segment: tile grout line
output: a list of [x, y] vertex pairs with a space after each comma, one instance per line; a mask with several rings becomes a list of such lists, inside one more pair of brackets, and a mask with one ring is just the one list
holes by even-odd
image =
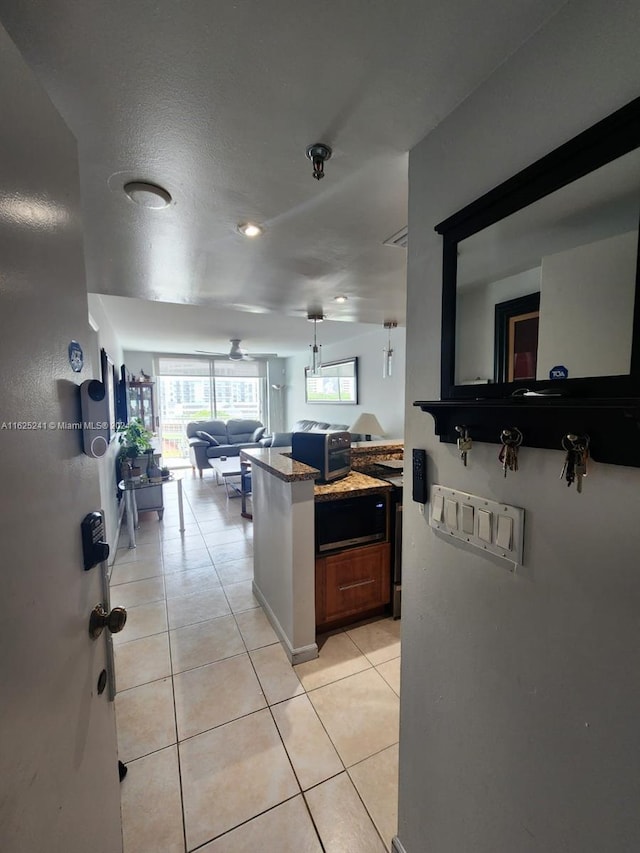
[[[220, 834], [205, 841], [188, 851], [188, 853], [195, 853], [211, 843], [227, 836], [241, 827], [262, 816], [268, 813], [301, 795], [299, 794], [294, 794], [293, 796], [285, 798], [282, 802], [268, 808], [234, 826]], [[325, 849], [321, 842], [323, 852]], [[265, 853], [270, 853], [270, 851], [266, 851]]]
[[[360, 760], [350, 767], [346, 766], [337, 749], [336, 745], [332, 739], [309, 696], [314, 691], [332, 684], [336, 684], [352, 676], [374, 669], [380, 677], [396, 696], [395, 691], [382, 675], [378, 672], [377, 665], [373, 663], [352, 637], [348, 637], [359, 653], [366, 660], [367, 666], [363, 669], [318, 686], [309, 690], [304, 685], [297, 674], [296, 675], [303, 692], [294, 696], [290, 696], [275, 702], [270, 702], [264, 689], [262, 684], [252, 657], [252, 653], [268, 647], [272, 645], [278, 645], [277, 640], [272, 643], [266, 643], [265, 645], [250, 649], [241, 628], [237, 617], [242, 613], [250, 612], [259, 609], [264, 613], [263, 608], [259, 606], [255, 608], [247, 608], [247, 610], [240, 610], [236, 613], [232, 608], [231, 603], [226, 587], [243, 581], [234, 581], [230, 584], [223, 583], [218, 571], [214, 555], [215, 553], [215, 545], [207, 545], [205, 541], [205, 534], [201, 531], [200, 523], [206, 524], [205, 519], [198, 519], [193, 510], [193, 500], [197, 500], [198, 494], [193, 495], [190, 489], [186, 489], [185, 494], [190, 510], [193, 514], [194, 521], [198, 531], [197, 535], [201, 536], [210, 561], [210, 565], [213, 570], [221, 588], [226, 602], [230, 612], [221, 616], [204, 619], [200, 619], [194, 622], [172, 630], [178, 630], [201, 624], [203, 622], [212, 621], [216, 619], [225, 618], [230, 614], [233, 618], [235, 627], [239, 634], [244, 648], [243, 652], [227, 656], [214, 661], [184, 670], [182, 672], [191, 672], [202, 667], [237, 657], [242, 654], [246, 654], [250, 663], [253, 672], [265, 703], [265, 707], [239, 716], [225, 722], [204, 730], [182, 740], [179, 739], [175, 690], [175, 676], [182, 673], [174, 673], [174, 665], [173, 652], [171, 640], [171, 629], [169, 623], [169, 612], [166, 582], [166, 578], [164, 557], [163, 540], [160, 538], [160, 558], [163, 570], [161, 575], [163, 583], [164, 598], [156, 601], [164, 601], [164, 605], [167, 622], [167, 629], [166, 629], [169, 653], [169, 663], [173, 702], [173, 715], [175, 730], [175, 742], [178, 760], [178, 772], [180, 789], [182, 824], [182, 833], [185, 852], [187, 849], [185, 810], [184, 795], [182, 781], [182, 772], [180, 756], [180, 748], [181, 744], [206, 732], [215, 730], [220, 727], [268, 709], [270, 714], [271, 719], [278, 735], [279, 740], [283, 748], [293, 775], [296, 781], [299, 791], [291, 797], [288, 797], [271, 807], [253, 816], [231, 828], [215, 838], [221, 838], [238, 828], [266, 813], [275, 809], [298, 796], [302, 796], [306, 812], [309, 817], [314, 828], [314, 832], [323, 851], [326, 849], [320, 836], [320, 833], [311, 813], [306, 796], [307, 791], [303, 790], [301, 782], [296, 771], [277, 723], [273, 711], [274, 707], [299, 696], [307, 696], [315, 717], [320, 723], [322, 730], [325, 734], [329, 742], [335, 751], [342, 768], [339, 772], [333, 774], [311, 786], [306, 790], [309, 791], [334, 778], [345, 772], [350, 783], [354, 788], [362, 805], [378, 836], [384, 845], [385, 843], [380, 834], [374, 820], [351, 777], [350, 770], [354, 767], [394, 746], [397, 741], [390, 745], [382, 748]], [[239, 539], [234, 541], [221, 543], [224, 547], [238, 543], [247, 541], [245, 537], [239, 535]], [[231, 525], [239, 528], [239, 534], [243, 532], [243, 526], [235, 524], [231, 518], [227, 517], [225, 520], [227, 525]], [[125, 583], [131, 583], [154, 578], [159, 576], [152, 576], [149, 578], [139, 578], [129, 581], [125, 581]], [[159, 750], [154, 750], [142, 756], [138, 756], [135, 760], [160, 751], [167, 748], [164, 747]], [[210, 843], [214, 839], [210, 839], [192, 850], [198, 850]], [[401, 656], [399, 653], [398, 655], [381, 662], [379, 666]], [[173, 574], [183, 571], [190, 572], [191, 566], [189, 568], [168, 573]], [[215, 537], [215, 531], [209, 531], [206, 535], [210, 537]], [[166, 632], [162, 631], [146, 636], [155, 636]], [[175, 543], [178, 539], [166, 540]], [[253, 548], [250, 556], [253, 563]], [[346, 630], [344, 628], [339, 631], [346, 634]], [[184, 539], [184, 532], [179, 539]], [[154, 681], [159, 681], [164, 679], [154, 679]], [[175, 598], [181, 598], [186, 596], [178, 596]], [[145, 637], [135, 638], [138, 639], [145, 639]], [[180, 550], [179, 548], [176, 553], [179, 554]], [[174, 556], [170, 553], [168, 557]], [[157, 603], [155, 602], [144, 602], [147, 603]], [[226, 529], [221, 526], [221, 530]], [[174, 550], [172, 545], [170, 550]], [[188, 498], [190, 493], [191, 500]], [[147, 684], [154, 682], [145, 682]]]
[[[185, 804], [182, 774], [182, 765], [177, 715], [175, 689], [175, 681], [173, 667], [173, 658], [171, 638], [171, 631], [169, 621], [169, 615], [168, 600], [166, 592], [166, 584], [164, 581], [164, 551], [162, 554], [163, 576], [163, 581], [165, 592], [165, 604], [167, 623], [167, 634], [169, 650], [169, 660], [171, 676], [171, 683], [176, 743], [176, 749], [178, 769], [178, 778], [180, 793], [181, 814], [182, 822], [182, 835], [185, 853], [187, 849]], [[183, 494], [183, 500], [185, 499], [191, 511], [194, 512], [188, 494]]]
[[[291, 757], [288, 751], [285, 743], [272, 710], [273, 705], [279, 704], [281, 703], [270, 703], [260, 680], [255, 664], [242, 634], [242, 632], [236, 618], [236, 614], [233, 613], [236, 624], [245, 644], [249, 660], [263, 695], [266, 703], [266, 710], [268, 710], [271, 720], [279, 739], [294, 777], [299, 789], [299, 793], [294, 796], [302, 796], [303, 802], [308, 814], [311, 819], [314, 830], [322, 851], [325, 851], [325, 848], [314, 820], [310, 813], [308, 805], [304, 796], [304, 790], [302, 786], [301, 781], [297, 773]], [[282, 804], [285, 800], [271, 808], [276, 808]], [[259, 609], [264, 613], [263, 607], [259, 606]], [[298, 695], [307, 695], [305, 693]], [[254, 649], [250, 651], [258, 651]], [[288, 697], [290, 699], [296, 697]], [[283, 702], [290, 700], [282, 700]], [[339, 754], [338, 757], [341, 762]], [[254, 816], [252, 819], [258, 816]], [[225, 596], [226, 598], [226, 591]]]

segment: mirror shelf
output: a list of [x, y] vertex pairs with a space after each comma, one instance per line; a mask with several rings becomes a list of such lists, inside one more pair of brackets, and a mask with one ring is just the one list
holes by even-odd
[[638, 235], [640, 220], [640, 101], [639, 97], [435, 226], [443, 242], [441, 401], [416, 401], [414, 405], [433, 415], [441, 442], [457, 442], [456, 426], [467, 426], [473, 440], [499, 444], [501, 430], [516, 426], [524, 435], [523, 446], [561, 450], [563, 436], [572, 433], [589, 435], [594, 460], [640, 468], [640, 256]]
[[589, 436], [591, 458], [597, 462], [640, 468], [640, 398], [620, 399], [608, 398], [516, 397], [508, 399], [417, 401], [413, 405], [432, 415], [435, 422], [435, 431], [441, 442], [456, 444], [459, 435], [455, 426], [466, 426], [473, 441], [500, 444], [501, 430], [517, 427], [523, 435], [522, 449], [529, 447], [562, 450], [562, 438], [570, 433]]
[[564, 396], [611, 397], [622, 398], [640, 396], [640, 275], [638, 269], [638, 228], [640, 221], [640, 101], [639, 97], [435, 226], [443, 239], [441, 399], [506, 398], [522, 390], [551, 390]]

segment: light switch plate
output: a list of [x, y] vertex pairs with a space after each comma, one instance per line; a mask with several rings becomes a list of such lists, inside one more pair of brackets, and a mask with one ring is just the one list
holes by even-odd
[[[507, 560], [515, 565], [522, 564], [523, 556], [525, 512], [523, 508], [508, 505], [436, 484], [431, 485], [431, 505], [433, 509], [429, 519], [430, 526], [440, 533], [446, 536], [448, 541], [459, 539], [485, 552]], [[469, 532], [469, 518], [471, 514], [469, 508], [473, 509], [473, 531]], [[483, 524], [482, 534], [487, 538], [481, 538], [480, 523]], [[438, 513], [436, 507], [440, 508]]]

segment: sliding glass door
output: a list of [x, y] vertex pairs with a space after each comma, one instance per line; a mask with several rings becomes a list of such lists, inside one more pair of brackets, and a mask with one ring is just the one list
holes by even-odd
[[192, 421], [217, 419], [224, 421], [234, 418], [251, 418], [265, 422], [266, 362], [258, 360], [246, 361], [233, 361], [222, 358], [157, 356], [156, 361], [156, 376], [159, 401], [160, 431], [164, 464], [169, 466], [188, 462], [188, 443], [186, 435], [186, 424]]

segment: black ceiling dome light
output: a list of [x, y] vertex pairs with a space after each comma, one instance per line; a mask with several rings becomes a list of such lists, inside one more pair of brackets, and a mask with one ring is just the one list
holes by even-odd
[[313, 177], [318, 180], [324, 177], [324, 162], [330, 158], [333, 150], [328, 146], [322, 143], [316, 143], [307, 147], [306, 156], [313, 162]]

